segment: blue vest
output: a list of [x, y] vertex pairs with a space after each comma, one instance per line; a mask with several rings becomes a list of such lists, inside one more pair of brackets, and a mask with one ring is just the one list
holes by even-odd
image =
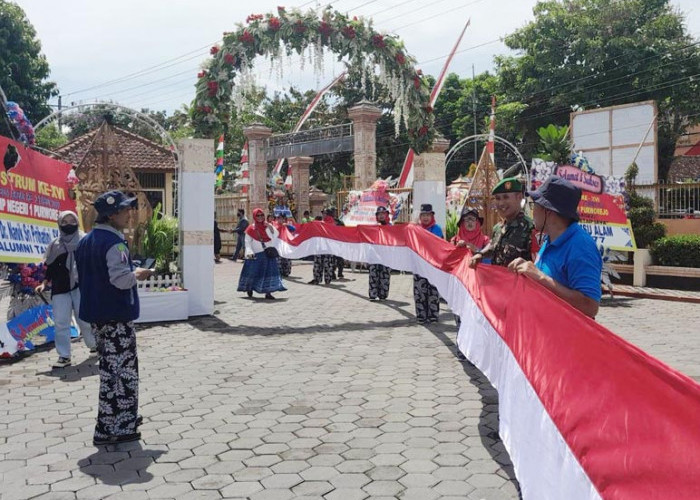
[[[81, 296], [79, 318], [89, 323], [128, 322], [139, 318], [139, 300], [136, 286], [126, 290], [120, 289], [111, 284], [107, 265], [106, 256], [109, 249], [120, 243], [127, 244], [118, 235], [110, 231], [99, 229], [94, 229], [81, 240], [75, 253], [78, 271]], [[129, 267], [134, 268], [129, 255]]]

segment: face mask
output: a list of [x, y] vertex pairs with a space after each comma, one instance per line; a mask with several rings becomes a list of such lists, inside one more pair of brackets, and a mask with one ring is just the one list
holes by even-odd
[[78, 225], [76, 224], [68, 224], [66, 225], [61, 225], [60, 228], [61, 232], [68, 235], [74, 234], [78, 229]]

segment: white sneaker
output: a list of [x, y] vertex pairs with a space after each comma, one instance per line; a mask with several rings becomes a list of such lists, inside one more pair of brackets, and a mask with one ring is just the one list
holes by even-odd
[[63, 357], [59, 357], [57, 361], [53, 364], [53, 368], [60, 368], [67, 367], [71, 365], [71, 359], [69, 358]]

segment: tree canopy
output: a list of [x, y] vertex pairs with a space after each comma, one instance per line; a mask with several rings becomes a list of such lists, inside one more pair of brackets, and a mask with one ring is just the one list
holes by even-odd
[[682, 14], [671, 6], [669, 0], [546, 0], [538, 3], [534, 8], [535, 20], [505, 38], [505, 43], [518, 55], [496, 57], [501, 87], [510, 100], [520, 102], [526, 107], [518, 118], [516, 126], [523, 134], [524, 153], [532, 152], [537, 145], [536, 130], [550, 123], [567, 126], [572, 111], [655, 99], [659, 112], [659, 175], [664, 178], [672, 159], [675, 143], [688, 125], [700, 121], [700, 102], [697, 98], [700, 90], [700, 49], [697, 42], [687, 33]]
[[[41, 52], [41, 43], [36, 37], [36, 31], [26, 17], [24, 12], [18, 5], [4, 0], [0, 0], [0, 84], [8, 99], [18, 103], [30, 121], [34, 123], [52, 112], [46, 101], [51, 97], [57, 95], [57, 89], [55, 83], [46, 80], [50, 74], [49, 65], [45, 57]], [[10, 135], [4, 120], [0, 120], [0, 134]]]

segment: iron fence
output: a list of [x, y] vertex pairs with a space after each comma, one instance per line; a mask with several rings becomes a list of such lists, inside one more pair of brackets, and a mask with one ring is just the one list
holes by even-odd
[[700, 182], [682, 183], [660, 181], [656, 183], [635, 184], [634, 188], [638, 194], [653, 199], [657, 213], [657, 217], [661, 219], [688, 218], [700, 218]]

